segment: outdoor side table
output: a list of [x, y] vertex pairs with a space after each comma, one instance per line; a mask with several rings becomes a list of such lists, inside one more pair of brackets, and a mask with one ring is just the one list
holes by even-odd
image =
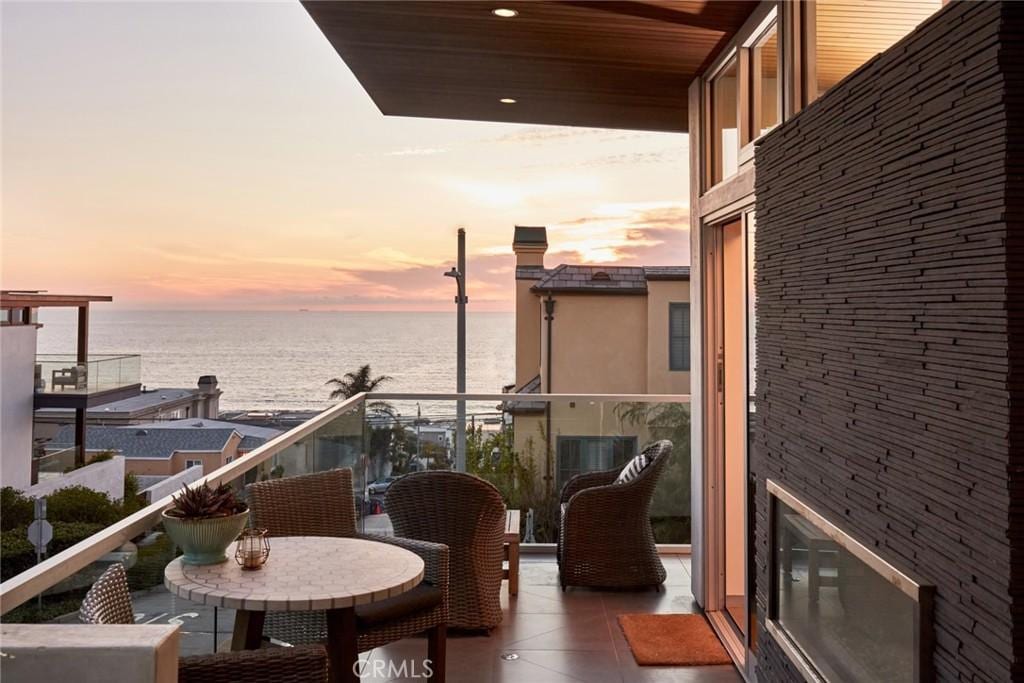
[[393, 545], [361, 539], [326, 537], [281, 537], [271, 539], [271, 554], [267, 563], [259, 570], [243, 570], [233, 559], [219, 564], [198, 566], [185, 564], [178, 557], [165, 568], [165, 586], [177, 596], [194, 602], [236, 610], [232, 650], [260, 648], [266, 611], [326, 611], [328, 634], [326, 645], [332, 681], [357, 681], [358, 677], [355, 667], [358, 657], [355, 606], [387, 599], [408, 591], [420, 583], [424, 573], [424, 562], [416, 554]]

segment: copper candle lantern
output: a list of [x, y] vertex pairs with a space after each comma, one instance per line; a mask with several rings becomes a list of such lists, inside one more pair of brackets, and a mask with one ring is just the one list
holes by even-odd
[[270, 546], [266, 529], [247, 528], [243, 530], [238, 539], [235, 554], [236, 562], [245, 570], [259, 570], [266, 562], [270, 553]]

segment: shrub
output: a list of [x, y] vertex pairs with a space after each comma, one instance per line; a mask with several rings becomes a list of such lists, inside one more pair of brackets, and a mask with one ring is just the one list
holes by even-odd
[[105, 526], [115, 523], [123, 517], [119, 504], [111, 500], [107, 494], [93, 490], [83, 486], [73, 486], [58, 490], [47, 497], [47, 519], [54, 522], [76, 523], [75, 522], [98, 524]]
[[139, 485], [137, 476], [130, 472], [125, 475], [124, 484], [124, 494], [121, 503], [121, 516], [126, 517], [145, 507], [145, 501], [139, 492]]
[[[0, 580], [5, 580], [37, 564], [35, 547], [27, 540], [27, 526], [20, 526], [13, 529], [0, 532]], [[106, 525], [102, 524], [75, 522], [53, 522], [53, 539], [48, 547], [48, 555], [52, 555], [68, 548], [82, 540], [103, 529]]]
[[27, 526], [34, 518], [34, 503], [19, 491], [10, 486], [0, 489], [0, 530], [7, 531], [22, 526]]

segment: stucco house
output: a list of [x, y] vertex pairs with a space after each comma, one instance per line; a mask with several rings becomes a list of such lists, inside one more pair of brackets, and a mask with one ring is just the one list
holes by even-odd
[[[88, 426], [85, 451], [90, 458], [99, 452], [109, 451], [124, 457], [126, 472], [142, 476], [170, 476], [195, 466], [201, 466], [204, 472], [211, 472], [265, 443], [281, 431], [272, 429], [212, 420], [176, 420], [167, 422], [117, 427]], [[70, 427], [62, 427], [50, 443], [51, 448], [59, 449], [74, 438]]]
[[[516, 226], [514, 235], [516, 338], [516, 381], [513, 394], [543, 393], [609, 395], [688, 394], [690, 381], [690, 305], [689, 266], [623, 266], [592, 264], [562, 264], [549, 269], [544, 262], [548, 245], [545, 227]], [[516, 452], [532, 458], [538, 475], [549, 487], [559, 487], [571, 476], [585, 470], [604, 469], [625, 463], [648, 436], [623, 420], [610, 402], [568, 401], [548, 404], [516, 401], [506, 405], [513, 418]]]

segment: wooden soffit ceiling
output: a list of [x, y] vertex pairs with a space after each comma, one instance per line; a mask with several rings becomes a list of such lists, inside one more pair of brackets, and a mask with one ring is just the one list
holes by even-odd
[[[384, 115], [683, 132], [687, 130], [687, 87], [697, 73], [707, 66], [744, 22], [757, 3], [725, 0], [595, 1], [369, 1], [352, 0], [341, 2], [303, 2], [308, 12]], [[492, 15], [496, 8], [512, 8], [520, 13], [512, 19]], [[516, 104], [502, 104], [501, 98], [515, 98]]]

